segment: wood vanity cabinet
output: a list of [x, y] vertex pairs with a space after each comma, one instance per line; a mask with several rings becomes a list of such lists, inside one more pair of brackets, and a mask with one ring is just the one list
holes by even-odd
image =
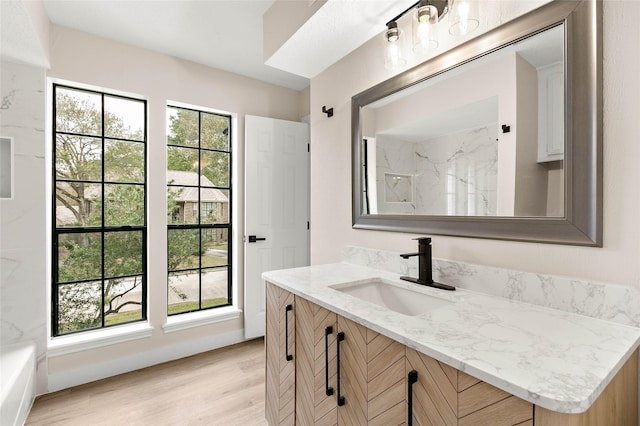
[[408, 347], [307, 300], [267, 283], [266, 366], [266, 417], [269, 425], [407, 425], [410, 414], [412, 425], [503, 426], [509, 425], [530, 426], [565, 426], [638, 425], [638, 351], [633, 355], [588, 411], [580, 414], [566, 414], [553, 412], [534, 405]]
[[[296, 421], [302, 425], [398, 425], [406, 422], [405, 349], [403, 345], [302, 298], [296, 296]], [[339, 379], [337, 372], [338, 367], [340, 371]]]
[[266, 292], [266, 334], [265, 338], [266, 346], [266, 371], [265, 414], [269, 425], [295, 425], [295, 387], [296, 383], [295, 354], [295, 338], [294, 295], [274, 285], [267, 283]]

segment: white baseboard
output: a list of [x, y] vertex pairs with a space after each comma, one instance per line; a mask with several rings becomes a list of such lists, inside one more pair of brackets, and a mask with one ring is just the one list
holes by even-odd
[[151, 366], [189, 356], [245, 341], [243, 330], [240, 330], [208, 336], [199, 339], [125, 356], [110, 360], [93, 364], [88, 364], [78, 368], [61, 372], [49, 374], [48, 379], [48, 391], [53, 392], [91, 382], [124, 373]]

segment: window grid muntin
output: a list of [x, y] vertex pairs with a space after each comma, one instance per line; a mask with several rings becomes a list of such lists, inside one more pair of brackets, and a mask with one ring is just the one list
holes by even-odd
[[[220, 269], [227, 267], [227, 304], [202, 308], [202, 271], [212, 268], [202, 268], [202, 255], [198, 256], [198, 269], [194, 268], [179, 270], [168, 270], [167, 279], [167, 298], [169, 294], [169, 281], [171, 273], [190, 271], [199, 271], [198, 278], [198, 309], [178, 312], [173, 314], [169, 314], [169, 306], [167, 302], [167, 315], [170, 316], [218, 308], [232, 305], [233, 301], [232, 294], [232, 275], [231, 271], [233, 263], [232, 254], [232, 219], [233, 209], [232, 170], [233, 158], [231, 137], [232, 133], [232, 116], [225, 114], [208, 112], [192, 108], [167, 105], [167, 108], [190, 111], [198, 113], [198, 142], [197, 147], [189, 145], [172, 144], [167, 141], [167, 148], [176, 148], [198, 150], [198, 185], [172, 184], [167, 183], [167, 188], [173, 187], [184, 188], [194, 188], [198, 190], [198, 224], [168, 224], [168, 232], [173, 229], [199, 229], [199, 247], [202, 247], [202, 230], [207, 228], [214, 229], [227, 229], [227, 265], [218, 267]], [[228, 220], [221, 224], [201, 224], [201, 188], [210, 188], [228, 191]], [[201, 186], [202, 171], [201, 156], [202, 151], [225, 153], [229, 155], [228, 170], [228, 180], [229, 186]], [[226, 118], [228, 122], [228, 151], [208, 148], [202, 148], [202, 114], [208, 114]], [[169, 243], [167, 235], [167, 249]], [[167, 215], [172, 213], [166, 211]]]
[[[53, 337], [74, 334], [109, 327], [105, 322], [105, 280], [116, 279], [116, 277], [105, 277], [105, 250], [104, 245], [105, 233], [121, 231], [141, 231], [142, 244], [141, 259], [141, 273], [124, 277], [141, 277], [141, 318], [114, 324], [114, 326], [147, 320], [147, 283], [148, 279], [147, 268], [147, 176], [148, 120], [147, 101], [142, 99], [54, 83], [53, 88], [52, 128], [53, 132], [52, 173], [53, 182], [52, 189], [52, 258], [52, 285], [51, 332]], [[100, 233], [101, 243], [101, 276], [93, 279], [59, 282], [59, 235], [81, 233]], [[70, 182], [90, 184], [96, 184], [101, 186], [101, 226], [57, 227], [56, 196], [57, 182]], [[101, 149], [100, 167], [102, 180], [98, 181], [92, 181], [68, 179], [58, 179], [56, 172], [57, 150], [57, 135], [65, 135], [100, 139]], [[90, 283], [100, 281], [101, 293], [100, 326], [87, 328], [60, 333], [59, 325], [59, 287]], [[101, 126], [100, 135], [88, 133], [57, 131], [57, 96], [59, 88], [80, 92], [96, 94], [100, 96], [101, 112]], [[144, 182], [113, 182], [105, 180], [105, 165], [104, 152], [106, 140], [118, 140], [143, 144], [142, 167], [144, 171]], [[106, 184], [115, 185], [121, 184], [142, 186], [144, 190], [143, 195], [143, 225], [127, 225], [105, 226], [105, 189]], [[105, 97], [127, 99], [140, 103], [143, 109], [142, 140], [123, 138], [114, 138], [105, 134]]]

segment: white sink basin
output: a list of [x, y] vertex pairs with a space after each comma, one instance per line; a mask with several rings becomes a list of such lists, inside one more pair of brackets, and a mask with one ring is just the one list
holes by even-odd
[[[378, 278], [335, 285], [330, 287], [336, 290], [405, 315], [412, 316], [423, 314], [445, 306], [449, 305], [454, 302], [443, 297], [438, 297], [427, 293], [418, 287], [414, 289], [406, 288], [399, 284], [394, 282]], [[417, 284], [408, 284], [411, 286], [418, 286]]]

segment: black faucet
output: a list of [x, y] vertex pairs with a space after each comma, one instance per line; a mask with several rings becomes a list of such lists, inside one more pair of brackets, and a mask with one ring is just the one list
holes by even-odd
[[423, 237], [421, 238], [417, 238], [419, 246], [417, 253], [411, 253], [401, 254], [400, 256], [405, 259], [415, 256], [419, 256], [419, 278], [404, 276], [399, 277], [403, 280], [427, 286], [445, 290], [454, 291], [455, 287], [448, 285], [434, 282], [432, 278], [432, 256], [431, 237]]

